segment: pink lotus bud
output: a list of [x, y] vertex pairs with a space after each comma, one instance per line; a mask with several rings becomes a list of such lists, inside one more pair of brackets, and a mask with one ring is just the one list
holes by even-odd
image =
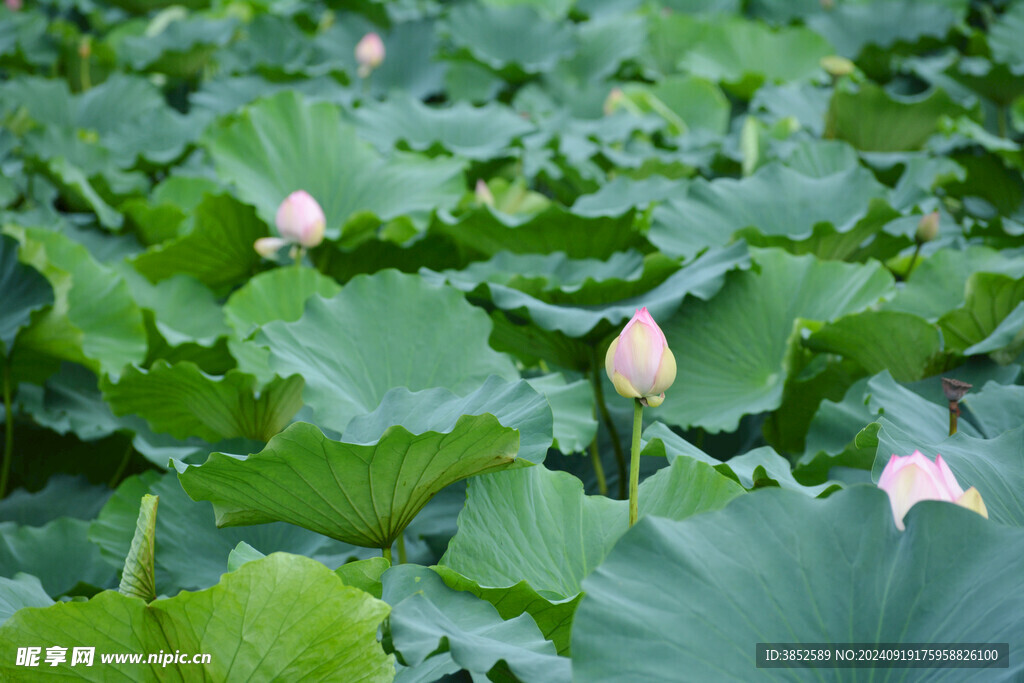
[[622, 90], [618, 87], [614, 87], [610, 91], [603, 104], [603, 113], [607, 116], [613, 114], [619, 107], [625, 96]]
[[255, 251], [261, 256], [265, 258], [271, 258], [283, 247], [289, 244], [285, 239], [274, 237], [264, 237], [256, 240], [253, 246]]
[[495, 198], [491, 190], [487, 184], [483, 179], [478, 179], [475, 188], [475, 196], [478, 202], [483, 205], [494, 206], [495, 202]]
[[316, 247], [322, 242], [325, 228], [325, 216], [320, 206], [313, 197], [303, 190], [298, 190], [289, 195], [281, 204], [276, 215], [276, 225], [280, 235], [286, 240], [306, 248]]
[[972, 510], [987, 518], [987, 510], [979, 492], [973, 487], [964, 492], [946, 463], [937, 455], [934, 462], [918, 451], [908, 456], [893, 455], [880, 476], [878, 486], [888, 493], [896, 525], [899, 530], [904, 530], [903, 518], [913, 505], [923, 500], [935, 500], [955, 503]]
[[639, 398], [644, 405], [657, 408], [664, 400], [664, 391], [674, 383], [676, 375], [676, 362], [662, 331], [645, 307], [638, 310], [606, 352], [606, 372], [620, 395], [630, 398]]
[[355, 51], [355, 56], [359, 65], [358, 72], [359, 77], [364, 78], [366, 77], [383, 62], [386, 54], [385, 48], [380, 36], [376, 33], [371, 32], [365, 35], [356, 46]]
[[4, 5], [10, 10], [14, 12], [20, 11], [23, 6], [23, 0], [5, 0]]

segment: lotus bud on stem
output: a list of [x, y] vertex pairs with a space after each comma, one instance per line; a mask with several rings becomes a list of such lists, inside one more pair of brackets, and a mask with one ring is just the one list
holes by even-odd
[[987, 518], [989, 514], [980, 494], [974, 486], [964, 491], [940, 454], [933, 461], [918, 451], [908, 456], [898, 456], [893, 454], [878, 480], [878, 487], [886, 491], [889, 497], [896, 527], [901, 531], [905, 530], [904, 517], [912, 506], [923, 500], [934, 500], [954, 503], [971, 510]]
[[922, 216], [919, 222], [915, 235], [915, 249], [912, 256], [905, 273], [904, 279], [908, 279], [912, 272], [920, 253], [922, 246], [926, 243], [934, 240], [938, 236], [940, 216], [939, 212], [936, 210]]
[[638, 496], [640, 439], [642, 428], [642, 411], [645, 406], [657, 407], [665, 400], [665, 391], [674, 382], [677, 370], [674, 356], [669, 348], [664, 334], [645, 307], [638, 310], [619, 335], [610, 345], [605, 358], [606, 371], [616, 390], [622, 396], [634, 399], [633, 431], [631, 445], [629, 496], [629, 526], [634, 525], [638, 516]]
[[957, 421], [960, 414], [959, 403], [973, 385], [959, 380], [942, 377], [942, 385], [944, 394], [948, 402], [949, 410], [949, 435], [954, 435], [957, 431]]
[[256, 252], [265, 258], [271, 258], [285, 246], [292, 245], [289, 255], [297, 266], [301, 265], [302, 257], [306, 250], [317, 246], [323, 242], [326, 220], [322, 209], [313, 197], [303, 190], [293, 192], [280, 204], [275, 217], [275, 222], [280, 237], [268, 237], [256, 239], [253, 246]]
[[361, 78], [366, 79], [384, 60], [386, 52], [382, 39], [377, 33], [372, 32], [365, 35], [358, 43], [355, 48], [355, 55], [358, 65], [357, 75]]

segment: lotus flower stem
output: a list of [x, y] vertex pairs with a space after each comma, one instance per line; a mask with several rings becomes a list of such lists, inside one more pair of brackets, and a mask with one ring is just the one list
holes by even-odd
[[390, 546], [382, 548], [382, 557], [388, 561], [389, 565], [392, 565], [392, 551]]
[[598, 354], [597, 347], [593, 347], [592, 374], [596, 403], [609, 434], [616, 459], [618, 474], [618, 498], [623, 500], [626, 496], [626, 476], [627, 476], [625, 459], [617, 429], [614, 424], [605, 402], [600, 370], [601, 366]]
[[597, 436], [595, 432], [595, 436], [590, 445], [590, 449], [591, 457], [597, 480], [599, 493], [605, 497], [608, 493], [607, 484], [603, 467], [600, 457], [598, 446]]
[[134, 449], [133, 443], [130, 440], [128, 446], [117, 468], [108, 485], [111, 489], [115, 489], [120, 482], [125, 470], [130, 462]]
[[405, 564], [407, 560], [406, 557], [406, 551], [404, 539], [404, 531], [398, 535], [397, 540], [397, 544], [398, 564]]
[[13, 454], [13, 437], [14, 425], [11, 395], [12, 395], [11, 386], [12, 382], [10, 357], [3, 362], [3, 399], [5, 414], [5, 440], [2, 467], [0, 474], [0, 500], [6, 495]]
[[638, 496], [640, 449], [643, 405], [639, 399], [634, 399], [633, 431], [631, 445], [630, 475], [629, 490], [629, 524], [630, 528], [637, 521], [638, 513]]

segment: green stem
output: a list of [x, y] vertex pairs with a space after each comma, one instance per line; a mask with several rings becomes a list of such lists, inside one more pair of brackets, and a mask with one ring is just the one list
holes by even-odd
[[382, 548], [382, 557], [388, 561], [389, 565], [393, 564], [392, 561], [392, 551], [390, 546]]
[[959, 405], [957, 401], [950, 400], [949, 403], [949, 436], [956, 434], [958, 430]]
[[629, 524], [630, 528], [637, 521], [638, 513], [638, 493], [641, 433], [642, 429], [642, 415], [643, 405], [639, 399], [634, 399], [634, 407], [633, 430], [631, 445], [630, 478], [629, 487]]
[[611, 440], [618, 470], [618, 498], [623, 499], [626, 495], [626, 467], [625, 458], [617, 429], [614, 424], [604, 399], [603, 387], [600, 374], [601, 366], [598, 355], [597, 346], [592, 348], [592, 357], [591, 372], [597, 406], [600, 411]]
[[108, 485], [111, 489], [115, 489], [120, 481], [131, 459], [134, 449], [132, 442], [130, 440], [128, 446], [117, 468]]
[[398, 535], [397, 544], [398, 564], [405, 564], [407, 560], [406, 559], [406, 551], [404, 539], [404, 533]]
[[599, 493], [604, 496], [607, 496], [608, 492], [607, 484], [604, 471], [599, 452], [596, 433], [594, 438], [590, 445], [590, 449], [591, 457], [597, 480]]
[[91, 81], [89, 63], [89, 58], [80, 58], [80, 78], [81, 92], [84, 93], [91, 89]]
[[1010, 137], [1008, 129], [1007, 116], [1007, 107], [1001, 105], [997, 110], [997, 124], [1000, 137], [1004, 138], [1008, 138]]
[[11, 365], [9, 357], [4, 359], [3, 368], [3, 398], [5, 414], [5, 441], [2, 468], [0, 472], [0, 500], [6, 495], [13, 455], [13, 435], [14, 425], [12, 403], [12, 388]]
[[910, 261], [906, 271], [903, 277], [905, 282], [910, 276], [913, 270], [915, 264], [920, 252], [922, 245], [921, 241], [916, 244], [915, 250]]

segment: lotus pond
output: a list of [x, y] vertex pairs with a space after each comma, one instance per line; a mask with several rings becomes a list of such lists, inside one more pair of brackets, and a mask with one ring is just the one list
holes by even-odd
[[279, 681], [1022, 681], [1024, 665], [1024, 0], [182, 0], [6, 0], [0, 7], [0, 350], [4, 434], [0, 484], [0, 680]]

